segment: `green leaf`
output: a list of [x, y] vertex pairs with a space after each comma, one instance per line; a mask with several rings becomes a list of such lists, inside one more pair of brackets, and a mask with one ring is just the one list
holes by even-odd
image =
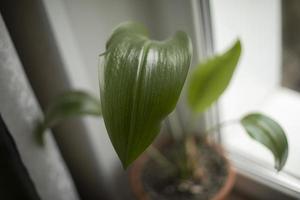
[[50, 104], [45, 113], [45, 117], [43, 122], [38, 124], [36, 131], [39, 140], [41, 140], [43, 132], [48, 128], [51, 127], [68, 118], [86, 115], [101, 116], [101, 105], [100, 100], [94, 97], [83, 91], [69, 91], [64, 93], [59, 96]]
[[187, 96], [189, 105], [194, 112], [200, 113], [205, 111], [213, 102], [217, 100], [224, 91], [228, 85], [236, 68], [241, 52], [241, 44], [239, 39], [228, 51], [221, 55], [214, 57], [203, 63], [199, 65], [192, 71], [188, 87], [188, 92]]
[[248, 134], [255, 140], [259, 142], [265, 146], [273, 153], [275, 160], [275, 167], [278, 171], [282, 169], [286, 162], [288, 155], [288, 142], [284, 131], [279, 124], [269, 117], [259, 113], [251, 113], [242, 118], [241, 123], [245, 129]]
[[175, 108], [189, 69], [191, 57], [191, 43], [189, 37], [183, 32], [179, 31], [172, 37], [164, 41], [155, 41], [148, 38], [147, 30], [141, 24], [129, 22], [119, 25], [113, 32], [106, 45], [106, 53], [100, 57], [100, 86], [101, 102], [104, 121], [111, 141], [124, 167], [127, 168], [152, 142], [159, 131], [162, 120]]

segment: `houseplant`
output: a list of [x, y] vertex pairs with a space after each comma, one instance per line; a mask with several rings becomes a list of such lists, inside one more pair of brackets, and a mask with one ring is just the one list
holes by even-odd
[[[224, 54], [215, 56], [197, 66], [188, 74], [192, 53], [192, 44], [187, 34], [180, 31], [170, 38], [164, 41], [149, 40], [146, 28], [141, 24], [128, 22], [120, 25], [115, 29], [106, 44], [106, 51], [100, 55], [99, 73], [100, 77], [100, 90], [101, 102], [84, 91], [70, 91], [58, 97], [49, 107], [45, 115], [45, 120], [38, 125], [37, 132], [40, 140], [44, 130], [69, 117], [88, 114], [98, 116], [102, 115], [111, 141], [125, 169], [132, 163], [147, 149], [159, 132], [162, 121], [174, 110], [186, 79], [188, 76], [187, 87], [187, 101], [193, 116], [188, 130], [184, 130], [181, 137], [163, 143], [161, 151], [151, 147], [147, 151], [152, 159], [143, 159], [142, 163], [166, 173], [160, 173], [154, 178], [165, 184], [155, 189], [157, 182], [151, 179], [150, 190], [156, 195], [170, 183], [174, 186], [170, 195], [183, 194], [182, 199], [194, 199], [200, 197], [206, 182], [211, 182], [215, 179], [207, 178], [205, 174], [215, 174], [208, 171], [210, 166], [209, 155], [218, 163], [225, 178], [230, 172], [228, 163], [215, 145], [208, 142], [206, 134], [194, 134], [192, 126], [196, 116], [206, 111], [220, 96], [228, 85], [237, 65], [241, 51], [241, 44], [239, 40]], [[264, 145], [273, 153], [275, 160], [275, 168], [280, 171], [286, 162], [288, 152], [288, 146], [287, 139], [283, 130], [274, 120], [260, 113], [251, 113], [238, 120], [252, 138]], [[142, 198], [156, 198], [148, 194], [142, 194]], [[212, 198], [218, 194], [213, 192], [206, 198]], [[143, 173], [144, 168], [133, 168]], [[138, 174], [138, 181], [144, 174]], [[223, 186], [225, 180], [218, 185]], [[159, 193], [157, 198], [161, 198]]]

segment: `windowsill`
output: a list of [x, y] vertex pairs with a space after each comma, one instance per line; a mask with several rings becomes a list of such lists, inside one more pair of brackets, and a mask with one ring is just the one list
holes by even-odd
[[263, 200], [267, 199], [278, 200], [293, 200], [297, 198], [291, 197], [291, 196], [281, 192], [278, 189], [270, 187], [265, 184], [260, 183], [260, 182], [246, 176], [239, 172], [240, 171], [238, 168], [238, 175], [236, 179], [236, 182], [230, 197], [228, 198], [231, 200]]
[[300, 165], [300, 159], [298, 155], [300, 154], [300, 147], [297, 142], [300, 141], [300, 136], [298, 133], [300, 126], [298, 114], [300, 113], [300, 95], [292, 90], [281, 88], [266, 98], [261, 105], [257, 107], [256, 111], [262, 112], [270, 116], [280, 123], [284, 129], [286, 131], [289, 143], [289, 157], [285, 166], [282, 172], [277, 173], [274, 168], [274, 163], [272, 155], [268, 150], [261, 145], [250, 139], [240, 126], [235, 126], [224, 128], [223, 140], [224, 144], [230, 155], [229, 155], [242, 173], [252, 178], [254, 177], [257, 181], [262, 182], [285, 193], [295, 196], [300, 196], [300, 173], [299, 169]]

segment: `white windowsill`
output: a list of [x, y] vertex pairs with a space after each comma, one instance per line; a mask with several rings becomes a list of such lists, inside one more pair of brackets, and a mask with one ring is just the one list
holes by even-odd
[[233, 157], [237, 157], [233, 155], [235, 154], [245, 158], [244, 162], [237, 161], [239, 166], [245, 170], [243, 171], [249, 171], [253, 173], [260, 173], [260, 176], [273, 181], [273, 182], [292, 190], [300, 192], [300, 147], [299, 143], [300, 139], [300, 134], [298, 133], [300, 128], [299, 116], [300, 110], [300, 94], [289, 89], [281, 88], [268, 96], [254, 111], [258, 111], [266, 114], [270, 116], [278, 122], [279, 122], [287, 134], [289, 145], [289, 151], [290, 153], [286, 165], [283, 170], [283, 172], [277, 173], [273, 167], [274, 165], [273, 155], [267, 149], [250, 138], [245, 132], [241, 126], [237, 125], [224, 128], [222, 132], [223, 140], [225, 147]]

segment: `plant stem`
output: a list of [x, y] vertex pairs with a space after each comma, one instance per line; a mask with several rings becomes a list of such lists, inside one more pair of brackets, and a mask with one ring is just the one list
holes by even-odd
[[192, 114], [191, 112], [191, 117], [187, 126], [187, 132], [188, 134], [191, 133], [194, 129], [195, 124], [197, 116], [194, 112]]
[[181, 137], [179, 136], [184, 135], [184, 128], [183, 128], [181, 123], [180, 120], [177, 108], [176, 109], [168, 118], [168, 120], [171, 136], [172, 134], [173, 139], [178, 140], [176, 141], [180, 140]]
[[239, 123], [240, 120], [236, 119], [232, 120], [230, 120], [219, 123], [211, 127], [206, 130], [205, 129], [205, 133], [209, 134], [209, 133], [213, 132], [218, 129], [225, 126], [231, 125], [237, 123]]
[[[187, 165], [189, 169], [191, 172], [193, 178], [196, 179], [204, 181], [205, 179], [204, 170], [203, 166], [199, 165], [199, 160], [201, 160], [201, 152], [199, 152], [196, 142], [195, 138], [191, 135], [186, 135], [184, 139], [185, 148], [185, 152], [187, 157]], [[216, 125], [213, 126], [204, 132], [208, 134], [221, 127], [233, 124], [239, 122], [239, 120], [232, 120], [228, 121], [225, 121]], [[196, 115], [193, 115], [189, 127], [190, 130], [194, 127], [190, 127], [191, 126], [193, 125], [195, 118], [196, 120]]]
[[158, 149], [151, 145], [150, 145], [148, 149], [147, 148], [147, 152], [151, 158], [152, 158], [158, 163], [163, 166], [167, 168], [175, 169], [175, 167], [172, 162], [167, 159]]

